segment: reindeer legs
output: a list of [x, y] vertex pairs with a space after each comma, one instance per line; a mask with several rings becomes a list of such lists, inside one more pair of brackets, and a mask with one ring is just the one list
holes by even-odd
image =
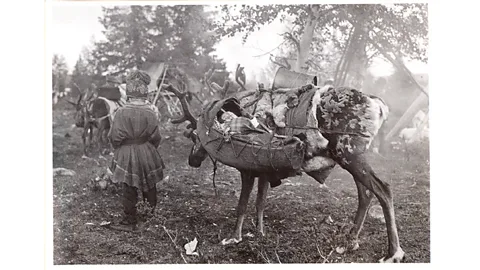
[[[254, 184], [255, 178], [249, 171], [241, 171], [242, 187], [239, 201], [237, 209], [237, 219], [234, 234], [232, 238], [222, 240], [222, 245], [237, 243], [241, 242], [242, 238], [242, 230], [243, 224], [245, 217], [248, 204], [249, 197], [253, 188]], [[259, 177], [258, 184], [258, 189], [256, 202], [257, 218], [257, 229], [259, 233], [263, 236], [265, 235], [263, 219], [266, 199], [268, 188], [269, 186], [268, 175], [263, 175]]]
[[264, 223], [263, 221], [265, 205], [269, 184], [268, 178], [267, 174], [259, 177], [258, 184], [258, 189], [256, 202], [257, 218], [257, 231], [263, 236], [265, 236]]
[[104, 155], [104, 154], [107, 155], [109, 150], [109, 146], [107, 137], [108, 133], [108, 130], [106, 129], [104, 129], [102, 136], [102, 150], [101, 154]]
[[87, 132], [89, 132], [89, 144], [92, 144], [93, 138], [93, 134], [94, 130], [93, 125], [89, 124], [89, 129], [88, 127]]
[[[87, 139], [89, 127], [87, 126], [88, 127], [84, 127], [82, 135], [83, 148], [83, 152], [84, 156], [87, 156]], [[87, 125], [86, 123], [85, 125]]]
[[[344, 162], [340, 163], [345, 169], [351, 173], [355, 181], [362, 185], [375, 194], [382, 207], [386, 222], [388, 238], [388, 254], [386, 258], [382, 258], [379, 262], [400, 262], [404, 256], [404, 252], [400, 246], [397, 228], [396, 226], [392, 193], [389, 184], [384, 182], [377, 177], [372, 169], [367, 162], [364, 155], [359, 155], [357, 156], [351, 156], [348, 158], [348, 162]], [[356, 226], [360, 228], [363, 222], [367, 207], [363, 206], [368, 201], [364, 200], [361, 207], [359, 202], [359, 211], [357, 211], [356, 222]], [[361, 195], [359, 194], [359, 200]]]
[[358, 208], [355, 216], [354, 223], [354, 227], [351, 229], [350, 234], [352, 237], [352, 242], [353, 250], [358, 249], [359, 245], [358, 241], [358, 237], [362, 228], [369, 208], [370, 208], [370, 204], [374, 194], [367, 190], [365, 186], [359, 182], [355, 181], [357, 187], [358, 195]]
[[248, 204], [249, 197], [251, 192], [253, 188], [255, 177], [252, 176], [251, 172], [247, 171], [241, 171], [241, 175], [242, 185], [240, 197], [237, 209], [237, 219], [234, 234], [232, 238], [228, 239], [223, 239], [222, 244], [224, 245], [241, 242], [242, 238], [242, 229]]
[[96, 141], [97, 149], [99, 149], [100, 154], [102, 154], [103, 146], [104, 145], [103, 141], [103, 137], [104, 129], [100, 122], [100, 124], [98, 126], [96, 137]]
[[235, 228], [234, 236], [238, 241], [242, 241], [242, 228], [244, 219], [248, 204], [249, 197], [253, 187], [255, 178], [251, 176], [251, 172], [241, 172], [242, 187], [239, 201], [237, 209], [237, 220]]
[[[370, 191], [367, 191], [366, 187], [359, 182], [355, 181], [357, 187], [358, 195], [358, 207], [354, 221], [354, 226], [350, 232], [352, 239], [352, 249], [355, 250], [359, 248], [358, 237], [360, 232], [363, 226], [373, 195]], [[318, 171], [307, 172], [307, 174], [313, 178], [323, 186], [324, 186], [325, 181], [332, 171], [334, 167], [333, 167]]]

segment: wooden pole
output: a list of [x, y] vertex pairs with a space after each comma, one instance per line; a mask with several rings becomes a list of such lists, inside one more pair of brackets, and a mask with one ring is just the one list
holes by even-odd
[[404, 127], [414, 116], [425, 103], [428, 102], [428, 97], [420, 93], [415, 100], [405, 112], [395, 125], [388, 133], [385, 138], [386, 141], [388, 141]]
[[157, 92], [155, 97], [153, 101], [153, 105], [155, 105], [157, 100], [158, 100], [159, 95], [163, 85], [164, 79], [168, 69], [168, 65], [165, 65], [164, 68], [164, 72], [161, 83], [160, 84], [157, 89]]

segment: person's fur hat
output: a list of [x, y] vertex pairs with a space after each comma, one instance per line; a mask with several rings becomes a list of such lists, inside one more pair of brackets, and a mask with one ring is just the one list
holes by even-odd
[[148, 85], [150, 84], [151, 80], [150, 76], [144, 71], [139, 70], [135, 70], [131, 72], [130, 72], [126, 78], [126, 90], [127, 96], [138, 97], [146, 97], [148, 92]]

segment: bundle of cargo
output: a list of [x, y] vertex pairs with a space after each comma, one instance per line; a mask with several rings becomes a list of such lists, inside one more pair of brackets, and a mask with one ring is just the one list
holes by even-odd
[[105, 86], [102, 86], [97, 89], [98, 97], [102, 97], [107, 99], [109, 100], [116, 101], [120, 100], [122, 96], [119, 87], [107, 85], [103, 85]]
[[[262, 119], [250, 119], [240, 106], [238, 100], [234, 98], [229, 98], [224, 100], [214, 101], [208, 105], [198, 120], [197, 132], [200, 142], [210, 156], [224, 164], [240, 169], [262, 172], [295, 171], [299, 170], [303, 164], [305, 152], [305, 144], [299, 137], [293, 136], [279, 136], [270, 131], [261, 123]], [[222, 122], [222, 115], [231, 113], [235, 115], [233, 120], [229, 122]], [[255, 121], [260, 121], [256, 127]]]

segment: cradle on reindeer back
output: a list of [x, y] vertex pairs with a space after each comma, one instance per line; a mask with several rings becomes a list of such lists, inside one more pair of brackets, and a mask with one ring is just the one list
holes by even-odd
[[[270, 173], [296, 171], [300, 169], [304, 160], [305, 148], [305, 143], [296, 137], [290, 136], [279, 136], [260, 128], [247, 127], [238, 129], [245, 131], [241, 133], [225, 134], [219, 127], [219, 120], [224, 112], [229, 111], [242, 118], [247, 116], [246, 112], [241, 108], [237, 99], [233, 98], [221, 99], [209, 103], [205, 108], [198, 121], [197, 133], [200, 141], [205, 149], [211, 157], [229, 166], [242, 170], [249, 170], [259, 172], [272, 172]], [[238, 124], [243, 121], [237, 121]]]

